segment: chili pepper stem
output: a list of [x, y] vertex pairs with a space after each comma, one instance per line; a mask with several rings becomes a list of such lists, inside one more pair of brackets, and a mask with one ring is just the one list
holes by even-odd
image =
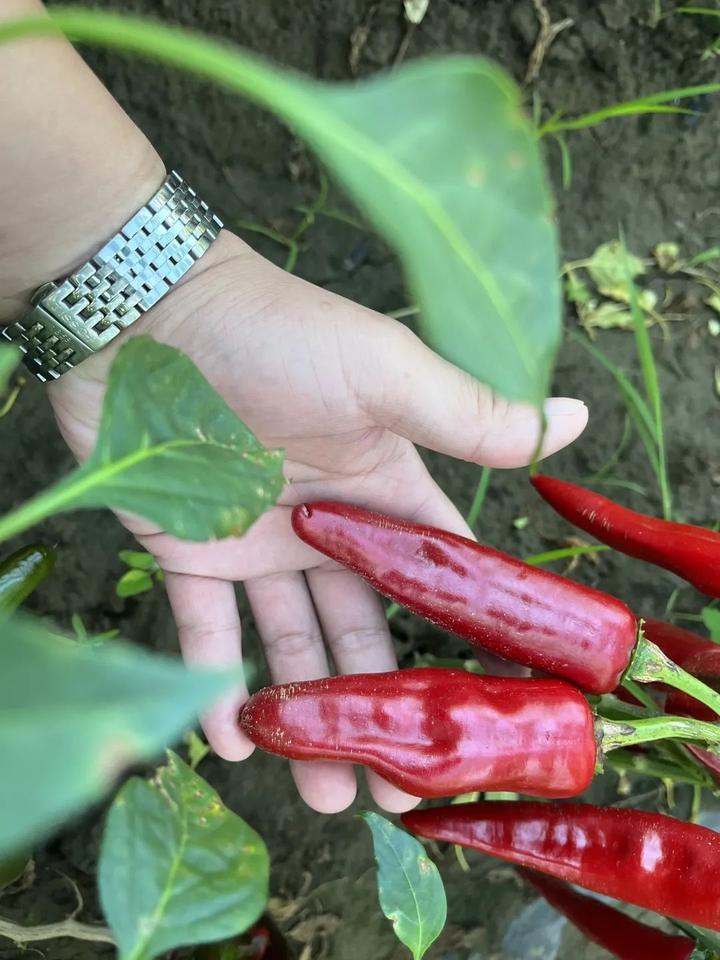
[[599, 737], [601, 750], [605, 753], [615, 749], [653, 741], [668, 739], [681, 739], [704, 743], [716, 751], [720, 746], [720, 726], [710, 723], [689, 718], [662, 715], [638, 720], [630, 720], [616, 721], [599, 718]]
[[696, 946], [693, 952], [687, 960], [718, 960], [718, 954], [712, 951], [709, 951], [700, 946]]
[[626, 675], [629, 679], [642, 683], [661, 682], [684, 692], [707, 706], [720, 716], [720, 694], [695, 677], [685, 671], [666, 656], [659, 647], [649, 641], [641, 634], [632, 660]]

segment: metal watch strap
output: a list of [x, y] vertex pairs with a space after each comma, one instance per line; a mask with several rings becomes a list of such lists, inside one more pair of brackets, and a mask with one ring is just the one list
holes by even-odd
[[0, 330], [0, 336], [20, 347], [29, 370], [41, 381], [56, 379], [104, 346], [158, 302], [210, 247], [223, 225], [174, 170], [157, 192], [94, 257], [64, 281], [46, 283], [37, 290], [31, 300], [33, 307], [22, 319]]

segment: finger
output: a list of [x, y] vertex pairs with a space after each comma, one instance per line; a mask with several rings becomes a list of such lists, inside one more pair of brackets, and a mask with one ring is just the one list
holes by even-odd
[[[376, 422], [418, 444], [457, 458], [494, 467], [518, 467], [531, 462], [540, 436], [541, 422], [537, 411], [530, 404], [506, 402], [465, 372], [439, 357], [406, 328], [399, 325], [389, 335], [399, 340], [391, 350], [386, 343], [378, 350], [377, 364], [359, 364], [358, 397], [364, 408]], [[545, 401], [544, 409], [547, 425], [540, 456], [545, 457], [569, 444], [584, 430], [589, 413], [583, 402], [572, 398], [554, 397]]]
[[[309, 570], [306, 575], [323, 632], [332, 652], [338, 671], [344, 674], [381, 672], [397, 670], [397, 662], [383, 605], [378, 595], [363, 581], [345, 569], [331, 564]], [[378, 805], [390, 812], [402, 812], [415, 806], [420, 800], [393, 786], [377, 774], [368, 770], [366, 776], [371, 793]]]
[[[305, 580], [300, 574], [283, 573], [246, 580], [245, 587], [259, 633], [262, 639], [271, 675], [275, 684], [327, 676], [329, 669], [320, 628]], [[312, 808], [323, 813], [340, 812], [352, 803], [356, 793], [356, 781], [351, 765], [331, 762], [307, 761], [291, 761], [291, 770], [301, 797]]]
[[369, 769], [365, 769], [365, 777], [371, 794], [379, 807], [390, 813], [402, 813], [414, 808], [421, 802], [421, 798], [412, 795], [394, 786], [374, 771]]
[[[241, 665], [241, 628], [233, 584], [205, 577], [168, 573], [166, 577], [167, 592], [177, 626], [179, 643], [185, 660], [188, 664], [204, 667], [233, 667]], [[201, 716], [201, 724], [210, 745], [217, 754], [227, 760], [236, 761], [244, 759], [252, 753], [254, 746], [240, 730], [237, 721], [239, 709], [249, 696], [246, 684], [243, 680]]]

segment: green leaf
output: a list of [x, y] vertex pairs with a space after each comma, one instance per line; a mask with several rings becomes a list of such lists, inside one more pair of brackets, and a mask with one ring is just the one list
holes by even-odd
[[20, 360], [20, 352], [14, 347], [0, 343], [0, 393], [8, 386], [10, 376]]
[[265, 510], [275, 502], [283, 486], [281, 451], [266, 450], [218, 395], [184, 353], [140, 335], [123, 344], [111, 369], [96, 447], [89, 459], [58, 484], [0, 521], [0, 541], [54, 513], [73, 509], [107, 506], [139, 515], [178, 537], [195, 541], [241, 534]]
[[[324, 85], [277, 69], [240, 50], [187, 31], [138, 18], [96, 10], [52, 8], [53, 21], [73, 40], [94, 42], [140, 54], [190, 70], [245, 95], [279, 115], [312, 146], [402, 258], [411, 288], [421, 308], [423, 332], [438, 351], [507, 397], [539, 403], [546, 394], [560, 332], [557, 237], [535, 129], [521, 110], [519, 89], [504, 71], [483, 58], [462, 56], [411, 63], [389, 73], [351, 85]], [[30, 19], [2, 24], [0, 39], [55, 30], [51, 20]]]
[[118, 597], [127, 598], [152, 590], [153, 584], [153, 579], [147, 572], [137, 569], [131, 569], [121, 576], [116, 585], [116, 593]]
[[705, 607], [702, 611], [702, 617], [704, 625], [709, 632], [712, 640], [720, 644], [720, 609], [709, 607]]
[[170, 751], [167, 766], [161, 767], [150, 782], [136, 778], [129, 779], [115, 798], [108, 817], [99, 863], [99, 888], [103, 911], [118, 943], [121, 960], [147, 960], [179, 946], [216, 941], [243, 932], [259, 917], [267, 900], [269, 863], [267, 851], [260, 836], [221, 802], [215, 790]]
[[16, 617], [0, 623], [0, 767], [5, 773], [0, 780], [0, 854], [16, 852], [54, 829], [63, 819], [101, 797], [127, 765], [151, 758], [181, 733], [207, 705], [236, 679], [235, 674], [187, 670], [176, 660], [146, 653], [141, 649], [115, 642], [93, 647], [51, 634], [40, 622]]
[[415, 960], [419, 960], [441, 933], [445, 924], [447, 909], [445, 892], [438, 869], [428, 857], [420, 842], [382, 817], [372, 812], [365, 812], [360, 815], [368, 825], [372, 833], [375, 857], [378, 869], [378, 890], [380, 905], [384, 914], [392, 923], [397, 938], [410, 950]]
[[144, 551], [125, 550], [121, 550], [118, 554], [119, 559], [130, 568], [152, 572], [157, 569], [157, 563], [153, 555]]

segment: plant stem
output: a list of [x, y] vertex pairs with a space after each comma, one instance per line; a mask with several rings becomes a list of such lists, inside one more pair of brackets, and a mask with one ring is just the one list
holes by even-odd
[[64, 937], [80, 940], [102, 942], [111, 944], [115, 942], [109, 928], [79, 923], [74, 918], [69, 918], [60, 922], [33, 926], [23, 926], [0, 918], [0, 936], [14, 941], [17, 945], [22, 946], [27, 943]]
[[[683, 771], [683, 776], [674, 777], [673, 779], [680, 781], [685, 777], [684, 782], [698, 782], [698, 777], [705, 779], [704, 785], [711, 789], [715, 789], [715, 784], [712, 778], [707, 774], [705, 769], [683, 744], [671, 742], [662, 742], [657, 745], [656, 751], [665, 755], [665, 760], [673, 764], [678, 770]], [[639, 702], [643, 704], [651, 716], [662, 715], [662, 711], [645, 689], [634, 681], [626, 677], [623, 681], [623, 685]]]
[[[638, 356], [640, 361], [648, 406], [654, 422], [654, 435], [656, 444], [657, 464], [656, 476], [660, 490], [664, 519], [671, 520], [672, 508], [671, 494], [667, 474], [667, 463], [661, 389], [649, 334], [645, 322], [644, 314], [639, 302], [637, 289], [629, 272], [626, 278]], [[620, 239], [626, 253], [624, 239]]]
[[630, 679], [642, 683], [662, 682], [689, 695], [707, 706], [720, 716], [720, 694], [695, 677], [683, 670], [667, 657], [657, 646], [641, 636], [627, 674]]
[[471, 506], [466, 518], [468, 525], [473, 529], [480, 515], [488, 489], [492, 470], [488, 467], [483, 467], [481, 471], [480, 477]]
[[403, 319], [409, 317], [418, 315], [420, 312], [420, 307], [416, 305], [411, 305], [404, 307], [390, 311], [386, 311], [386, 315], [395, 319]]
[[712, 746], [720, 746], [720, 726], [690, 718], [661, 715], [637, 720], [614, 721], [600, 718], [600, 746], [604, 753], [620, 748], [665, 739], [684, 739], [700, 742]]

